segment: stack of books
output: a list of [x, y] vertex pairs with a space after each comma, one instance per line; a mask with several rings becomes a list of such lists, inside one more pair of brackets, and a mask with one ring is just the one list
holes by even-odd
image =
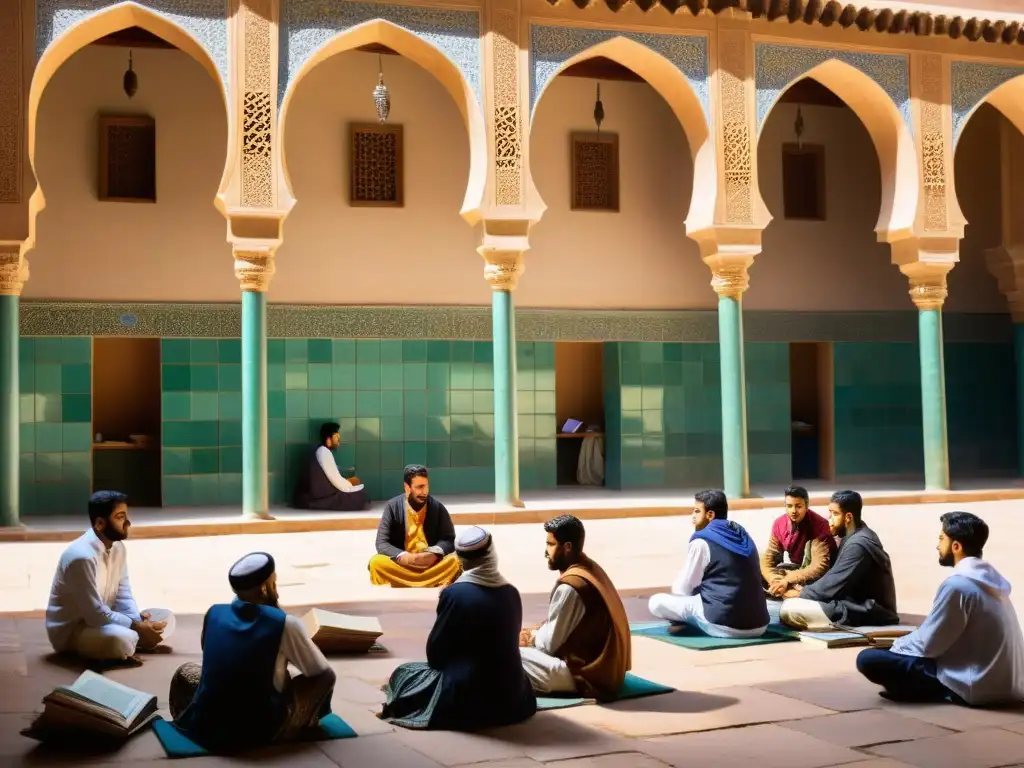
[[383, 633], [379, 620], [374, 617], [364, 617], [333, 613], [316, 607], [307, 612], [301, 619], [314, 643], [325, 654], [354, 653], [368, 653], [376, 645], [376, 641]]

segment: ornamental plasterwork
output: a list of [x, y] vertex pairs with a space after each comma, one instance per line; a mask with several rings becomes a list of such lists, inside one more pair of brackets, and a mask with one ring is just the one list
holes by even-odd
[[21, 201], [22, 173], [21, 139], [22, 123], [22, 13], [21, 2], [0, 2], [0, 204], [16, 204]]
[[969, 118], [977, 106], [995, 89], [1018, 76], [1024, 75], [1024, 67], [999, 65], [968, 61], [953, 61], [951, 65], [951, 100], [953, 115], [953, 141], [955, 146]]
[[769, 43], [756, 43], [755, 48], [755, 72], [758, 132], [762, 129], [765, 120], [781, 94], [790, 84], [821, 64], [831, 60], [841, 61], [864, 73], [885, 91], [898, 109], [910, 133], [914, 133], [910, 103], [909, 82], [909, 61], [906, 55], [868, 53]]
[[275, 203], [272, 160], [272, 133], [275, 121], [272, 82], [271, 0], [250, 0], [239, 9], [244, 19], [243, 29], [245, 54], [243, 84], [242, 206], [269, 208]]
[[289, 85], [310, 57], [337, 35], [360, 24], [376, 20], [383, 20], [403, 28], [436, 47], [458, 68], [480, 104], [484, 103], [481, 97], [481, 40], [480, 13], [475, 10], [458, 10], [342, 0], [287, 0], [281, 3], [280, 19], [281, 51], [279, 72], [278, 101], [282, 101]]
[[496, 4], [492, 10], [492, 43], [495, 180], [495, 204], [500, 205], [520, 205], [522, 194], [522, 125], [519, 96], [518, 35], [519, 30], [518, 17], [513, 7]]
[[921, 126], [921, 160], [925, 200], [924, 225], [925, 231], [943, 231], [947, 229], [946, 180], [946, 151], [943, 114], [944, 97], [943, 78], [943, 57], [937, 54], [927, 54], [922, 57], [920, 102]]
[[209, 55], [221, 77], [225, 90], [229, 81], [228, 72], [228, 0], [140, 0], [131, 4], [117, 0], [36, 0], [36, 54], [38, 60], [52, 43], [72, 27], [84, 21], [91, 16], [118, 5], [136, 5], [144, 7], [191, 34]]
[[726, 222], [742, 224], [753, 224], [753, 163], [747, 107], [747, 96], [746, 83], [748, 36], [744, 32], [730, 31], [721, 33], [719, 37], [719, 88], [724, 169], [725, 203]]
[[531, 66], [530, 103], [531, 115], [535, 109], [540, 93], [567, 60], [599, 44], [619, 37], [634, 41], [656, 52], [675, 65], [689, 83], [703, 108], [705, 118], [710, 127], [710, 114], [708, 76], [709, 68], [707, 39], [700, 35], [661, 34], [534, 24], [531, 28], [530, 53]]

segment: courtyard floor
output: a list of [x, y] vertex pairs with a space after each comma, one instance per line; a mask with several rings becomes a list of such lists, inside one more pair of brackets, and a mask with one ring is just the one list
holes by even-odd
[[[229, 599], [226, 570], [239, 556], [256, 549], [272, 552], [277, 560], [281, 598], [285, 608], [298, 614], [311, 604], [381, 618], [388, 655], [331, 660], [339, 676], [333, 709], [359, 733], [359, 738], [268, 751], [236, 762], [208, 757], [188, 761], [187, 768], [234, 764], [285, 765], [301, 768], [425, 768], [470, 765], [510, 768], [654, 768], [670, 766], [817, 768], [842, 764], [854, 768], [992, 768], [1024, 765], [1024, 711], [981, 711], [942, 705], [890, 705], [854, 673], [855, 650], [822, 650], [797, 642], [704, 652], [690, 651], [645, 638], [633, 638], [633, 672], [679, 689], [674, 693], [606, 706], [591, 705], [539, 714], [522, 725], [476, 734], [404, 731], [375, 718], [383, 697], [379, 689], [397, 663], [422, 658], [437, 593], [370, 587], [365, 566], [373, 550], [372, 530], [130, 540], [129, 561], [135, 595], [143, 607], [169, 607], [179, 615], [170, 655], [148, 657], [143, 668], [109, 672], [111, 677], [157, 695], [164, 708], [170, 676], [179, 664], [200, 659], [199, 634], [203, 612], [212, 603]], [[79, 672], [51, 660], [42, 619], [55, 562], [65, 544], [58, 542], [0, 542], [0, 766], [67, 765], [167, 766], [154, 734], [142, 733], [115, 754], [80, 756], [44, 748], [18, 734], [54, 685], [72, 682]], [[690, 532], [688, 516], [587, 521], [587, 552], [605, 567], [623, 594], [631, 620], [647, 620], [646, 597], [668, 585], [676, 572]], [[865, 520], [877, 530], [893, 559], [902, 614], [912, 617], [924, 614], [945, 571], [936, 564], [937, 515], [955, 507], [949, 504], [866, 507]], [[526, 622], [542, 621], [553, 576], [544, 566], [542, 529], [536, 524], [492, 525], [504, 575], [522, 590]], [[959, 504], [984, 517], [993, 531], [986, 555], [1012, 583], [1024, 582], [1022, 501]], [[740, 510], [733, 515], [762, 543], [778, 510]], [[1024, 594], [1013, 595], [1019, 613], [1024, 611]]]

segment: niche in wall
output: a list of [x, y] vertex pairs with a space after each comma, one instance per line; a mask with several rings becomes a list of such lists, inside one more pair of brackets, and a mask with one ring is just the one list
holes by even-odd
[[796, 480], [822, 479], [831, 480], [835, 477], [834, 436], [834, 382], [832, 344], [825, 342], [794, 342], [789, 345], [792, 437], [792, 477]]
[[582, 421], [584, 425], [580, 432], [569, 434], [559, 432], [557, 436], [557, 484], [561, 486], [578, 486], [577, 472], [581, 450], [588, 439], [583, 430], [592, 425], [597, 428], [597, 435], [602, 437], [605, 422], [603, 388], [603, 344], [598, 342], [556, 342], [555, 347], [555, 404], [557, 425], [560, 431], [568, 419]]

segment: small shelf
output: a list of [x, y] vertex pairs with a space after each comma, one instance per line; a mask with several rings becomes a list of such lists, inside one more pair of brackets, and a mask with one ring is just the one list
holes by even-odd
[[604, 432], [578, 432], [576, 433], [557, 433], [555, 438], [562, 439], [581, 439], [589, 437], [604, 437]]
[[93, 443], [93, 450], [104, 451], [144, 451], [153, 449], [155, 447], [151, 444], [143, 445], [133, 443], [113, 441], [107, 442]]

